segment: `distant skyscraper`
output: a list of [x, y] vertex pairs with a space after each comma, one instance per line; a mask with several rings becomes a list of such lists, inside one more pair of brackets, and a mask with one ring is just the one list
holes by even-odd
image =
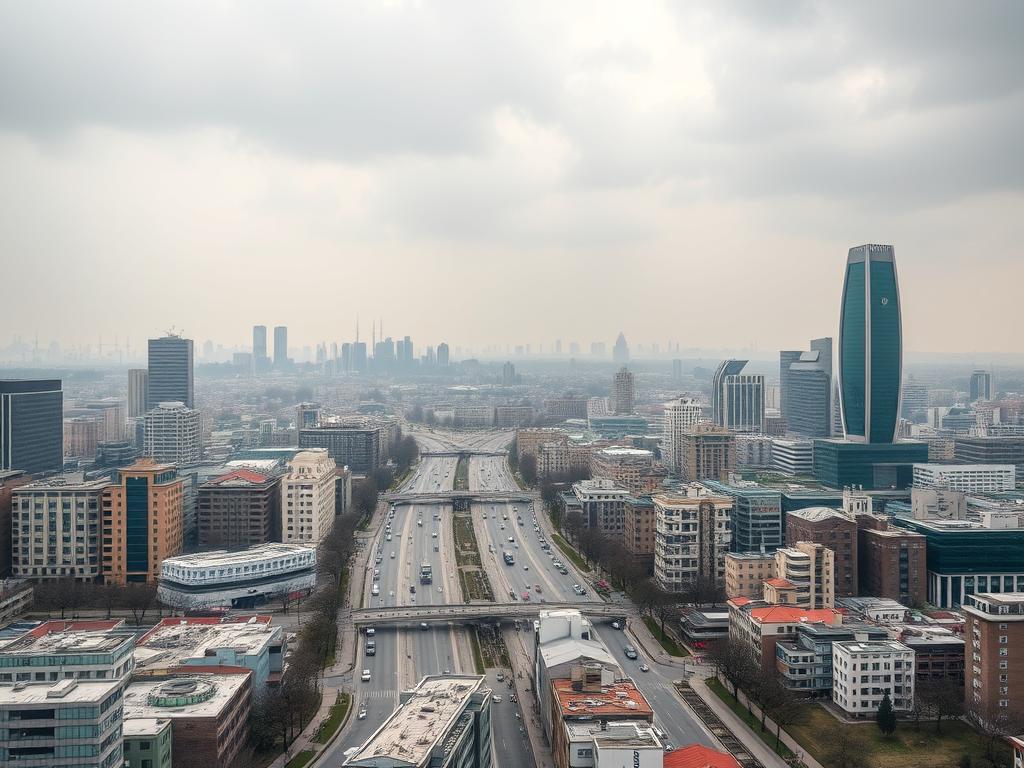
[[261, 368], [261, 362], [267, 361], [267, 329], [265, 325], [255, 325], [253, 328], [253, 352], [254, 364], [259, 371]]
[[992, 380], [991, 373], [983, 370], [976, 370], [971, 374], [970, 385], [970, 401], [975, 402], [981, 400], [992, 400]]
[[844, 426], [847, 439], [853, 442], [892, 443], [895, 438], [900, 407], [900, 389], [902, 373], [902, 329], [897, 274], [892, 246], [871, 244], [850, 249], [843, 291], [839, 351], [839, 375]]
[[32, 474], [62, 470], [63, 465], [63, 397], [61, 380], [0, 380], [0, 470], [21, 470]]
[[437, 364], [441, 367], [446, 367], [450, 364], [449, 347], [448, 343], [442, 342], [437, 346]]
[[629, 348], [623, 333], [620, 332], [613, 348], [612, 357], [614, 363], [624, 365], [629, 362]]
[[715, 372], [712, 383], [712, 410], [715, 423], [730, 430], [750, 432], [762, 432], [764, 417], [764, 376], [759, 374], [741, 374], [748, 361], [742, 360], [724, 360]]
[[367, 347], [366, 343], [357, 341], [352, 346], [352, 362], [351, 371], [364, 374], [367, 370]]
[[274, 347], [273, 351], [274, 359], [274, 369], [280, 369], [286, 368], [288, 364], [288, 332], [286, 326], [276, 326], [274, 329]]
[[580, 353], [580, 343], [573, 341], [569, 345], [569, 352], [571, 356], [578, 356]]
[[128, 418], [142, 417], [147, 409], [148, 369], [129, 369], [128, 374], [128, 397], [127, 402]]
[[811, 350], [798, 352], [786, 351], [780, 352], [781, 411], [787, 425], [787, 431], [793, 434], [813, 438], [828, 438], [832, 433], [832, 338], [826, 337], [810, 341]]
[[634, 375], [624, 365], [614, 376], [610, 402], [611, 409], [616, 414], [629, 414], [634, 411], [635, 393]]
[[561, 356], [562, 352], [562, 339], [556, 339], [554, 346], [554, 352], [555, 356]]
[[349, 342], [344, 342], [341, 346], [341, 351], [340, 368], [341, 372], [348, 373], [352, 372], [353, 358], [353, 344]]
[[678, 382], [682, 380], [682, 359], [672, 359], [672, 375], [673, 381]]
[[517, 377], [514, 364], [509, 361], [503, 365], [502, 374], [502, 384], [506, 386], [511, 386], [517, 384]]
[[148, 340], [148, 384], [147, 409], [152, 409], [162, 402], [181, 402], [191, 409], [194, 404], [193, 373], [193, 340], [171, 335], [166, 337]]

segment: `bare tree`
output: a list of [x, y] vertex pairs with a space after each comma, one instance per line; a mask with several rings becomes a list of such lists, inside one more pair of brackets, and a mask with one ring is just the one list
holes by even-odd
[[1024, 715], [1019, 709], [1008, 707], [1000, 707], [995, 701], [986, 706], [974, 706], [969, 708], [968, 715], [984, 738], [986, 758], [991, 762], [996, 763], [998, 757], [996, 748], [1009, 737], [1019, 734], [1024, 728]]
[[935, 718], [936, 734], [942, 734], [941, 725], [943, 718], [958, 718], [964, 713], [964, 697], [963, 686], [948, 678], [937, 679], [927, 678], [918, 683], [916, 687], [916, 699], [919, 703], [924, 715]]
[[831, 747], [821, 764], [834, 768], [866, 768], [869, 764], [867, 759], [869, 751], [868, 740], [855, 728], [842, 728], [836, 730], [835, 736], [831, 741]]
[[525, 454], [519, 462], [519, 472], [524, 481], [531, 487], [536, 485], [537, 481], [537, 462], [536, 457], [532, 454]]
[[745, 686], [760, 673], [761, 665], [750, 648], [735, 638], [730, 637], [714, 644], [709, 652], [709, 659], [719, 675], [732, 687], [732, 693], [734, 701], [738, 701], [738, 691], [741, 686]]
[[131, 583], [125, 588], [124, 595], [125, 606], [130, 610], [136, 626], [140, 626], [148, 611], [156, 602], [157, 589], [155, 585], [147, 583]]

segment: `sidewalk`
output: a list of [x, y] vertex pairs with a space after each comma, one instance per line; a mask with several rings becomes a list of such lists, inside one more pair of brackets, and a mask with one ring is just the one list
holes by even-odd
[[[752, 754], [756, 756], [766, 767], [785, 768], [786, 764], [761, 738], [733, 713], [731, 709], [712, 691], [707, 687], [705, 679], [694, 676], [690, 679], [691, 687], [727, 726]], [[781, 734], [781, 742], [799, 756], [807, 768], [823, 768], [821, 764], [810, 755], [791, 737], [783, 730]], [[765, 719], [766, 728], [774, 735], [776, 726], [770, 717]], [[747, 697], [740, 691], [739, 700], [742, 705], [747, 706]], [[760, 709], [754, 704], [752, 709], [755, 716], [760, 720]]]
[[[548, 740], [541, 727], [534, 692], [529, 689], [532, 671], [529, 667], [530, 663], [529, 655], [526, 653], [521, 634], [507, 629], [502, 633], [506, 643], [512, 668], [515, 691], [523, 714], [522, 722], [526, 730], [533, 754], [536, 768], [554, 768], [554, 762]], [[515, 638], [510, 642], [510, 636]]]
[[628, 616], [626, 624], [627, 633], [632, 636], [644, 652], [647, 658], [660, 664], [676, 667], [685, 672], [688, 670], [692, 671], [696, 665], [689, 657], [676, 657], [666, 652], [659, 641], [649, 630], [642, 617]]

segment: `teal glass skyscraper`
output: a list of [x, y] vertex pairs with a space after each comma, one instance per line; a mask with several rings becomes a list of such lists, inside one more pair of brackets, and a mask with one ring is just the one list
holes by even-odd
[[892, 443], [895, 438], [900, 405], [900, 391], [902, 371], [902, 329], [897, 274], [892, 246], [870, 244], [852, 248], [849, 252], [843, 292], [840, 326], [839, 361], [840, 396], [846, 437], [852, 442], [871, 443]]

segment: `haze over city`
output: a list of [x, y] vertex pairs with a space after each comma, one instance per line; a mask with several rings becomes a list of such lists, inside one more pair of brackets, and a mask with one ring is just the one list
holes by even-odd
[[[527, 3], [163, 4], [43, 2], [5, 5], [0, 12], [0, 242], [6, 284], [47, 288], [44, 312], [34, 289], [8, 292], [0, 314], [0, 345], [16, 336], [79, 346], [133, 333], [137, 344], [175, 324], [195, 338], [242, 345], [253, 322], [286, 323], [302, 345], [350, 336], [356, 318], [386, 317], [388, 330], [474, 347], [575, 339], [679, 340], [685, 348], [770, 350], [799, 343], [805, 322], [836, 333], [839, 277], [846, 248], [861, 242], [893, 243], [900, 259], [908, 350], [924, 353], [1020, 353], [1020, 338], [1006, 316], [1021, 275], [1022, 67], [1020, 4], [890, 3], [709, 3], [703, 4]], [[985, 294], [964, 316], [967, 289]]]

